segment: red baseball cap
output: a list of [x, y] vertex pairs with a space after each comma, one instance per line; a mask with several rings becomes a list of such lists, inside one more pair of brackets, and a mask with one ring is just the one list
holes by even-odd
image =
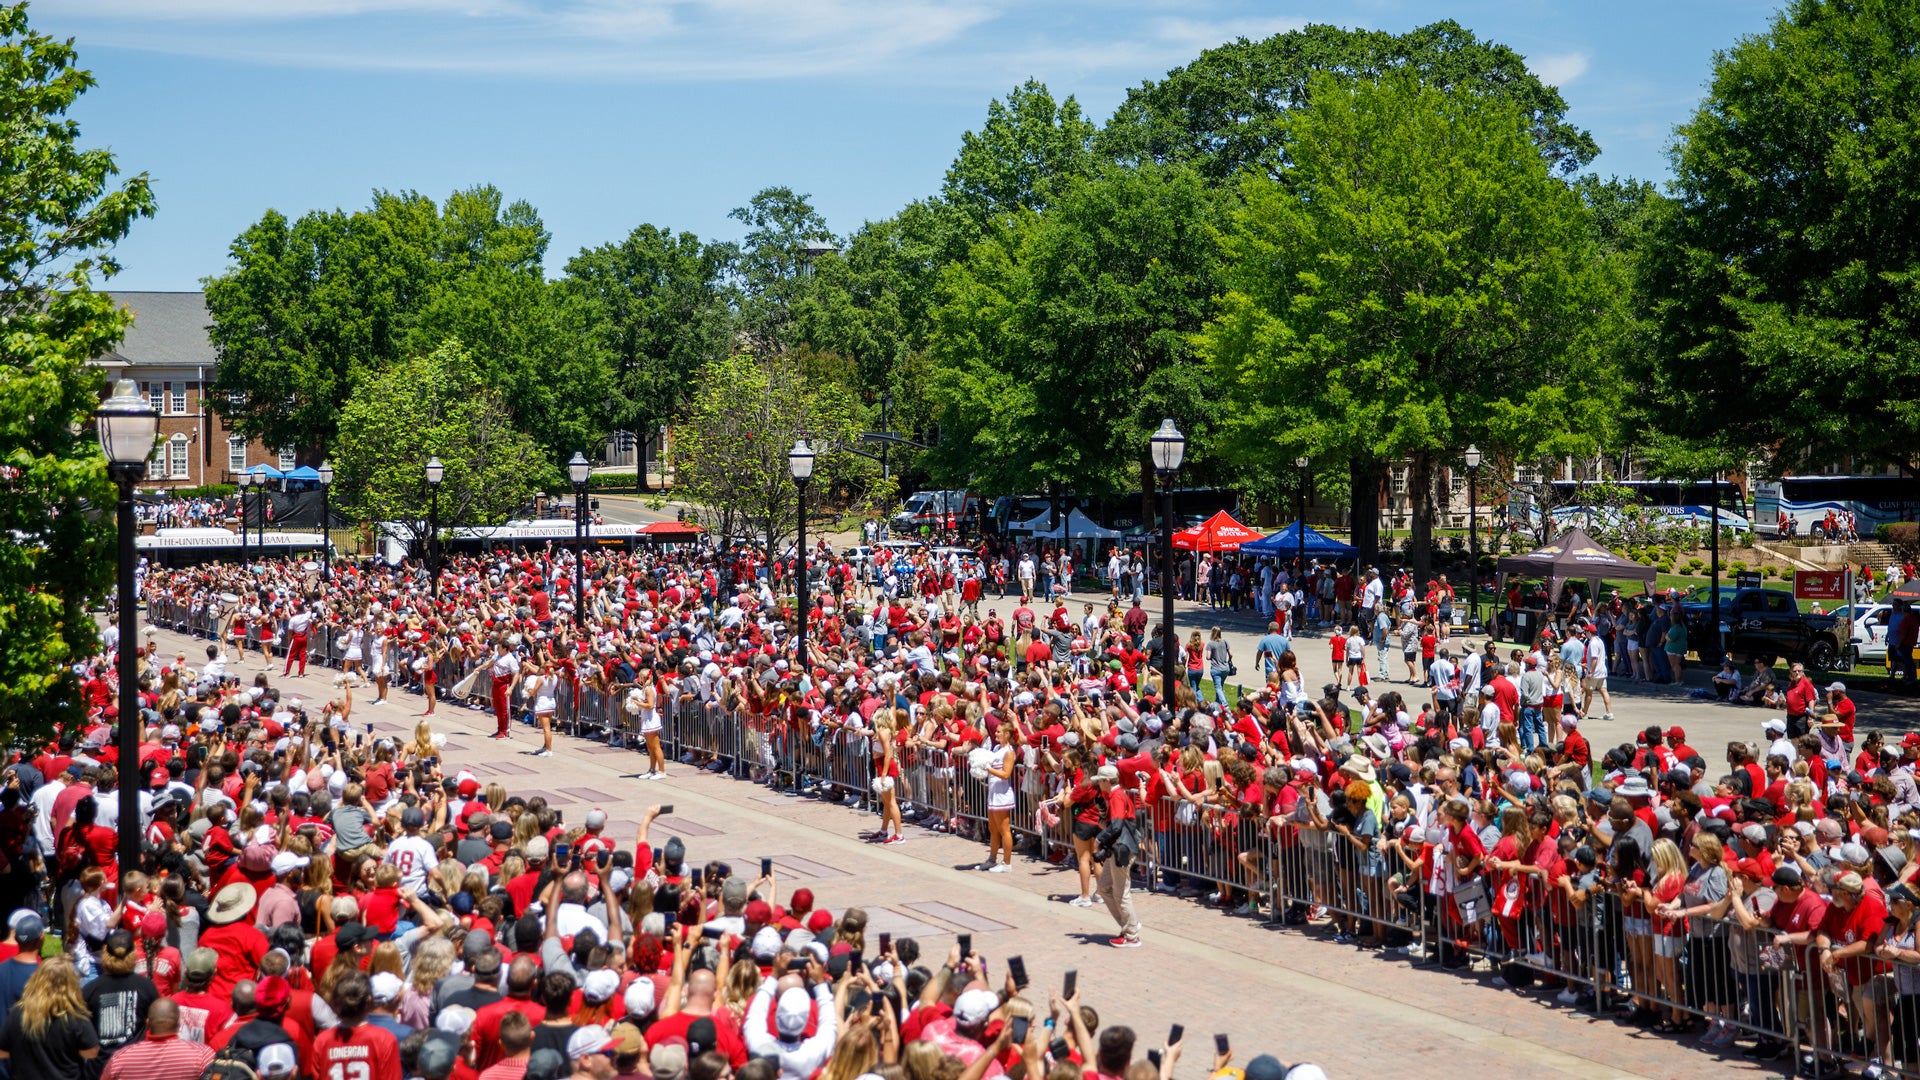
[[812, 912], [806, 923], [808, 930], [816, 934], [823, 932], [833, 925], [832, 915], [827, 910], [823, 909]]
[[1665, 734], [1666, 738], [1671, 740], [1684, 741], [1686, 737], [1684, 730], [1680, 727], [1676, 725], [1668, 729]]

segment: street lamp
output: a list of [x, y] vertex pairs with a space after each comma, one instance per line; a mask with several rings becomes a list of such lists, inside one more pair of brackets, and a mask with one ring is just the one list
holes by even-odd
[[336, 473], [328, 460], [323, 460], [317, 471], [322, 497], [322, 553], [323, 575], [326, 580], [331, 581], [330, 515], [328, 506], [330, 486]]
[[574, 490], [575, 541], [574, 545], [575, 565], [573, 574], [574, 582], [574, 612], [575, 624], [579, 625], [583, 615], [583, 582], [584, 572], [583, 541], [585, 517], [584, 512], [587, 485], [591, 475], [591, 465], [581, 452], [577, 451], [567, 464], [568, 475]]
[[1296, 579], [1304, 589], [1305, 570], [1305, 519], [1306, 491], [1310, 461], [1306, 455], [1297, 456], [1294, 462], [1299, 474], [1296, 523], [1297, 533], [1297, 546]]
[[1163, 614], [1161, 631], [1162, 698], [1168, 708], [1172, 707], [1176, 660], [1174, 588], [1174, 554], [1172, 540], [1173, 505], [1173, 480], [1183, 462], [1186, 440], [1171, 418], [1165, 418], [1150, 438], [1151, 459], [1161, 482], [1163, 496], [1162, 517], [1162, 577], [1161, 586]]
[[1470, 444], [1463, 455], [1469, 476], [1469, 549], [1470, 633], [1477, 633], [1480, 626], [1478, 580], [1477, 517], [1477, 475], [1482, 462], [1482, 454], [1475, 445]]
[[444, 478], [444, 466], [436, 456], [431, 456], [424, 468], [426, 480], [431, 490], [430, 505], [430, 534], [428, 539], [427, 554], [431, 593], [436, 602], [438, 598], [438, 556], [437, 552], [438, 530], [437, 503], [440, 486]]
[[797, 439], [788, 456], [790, 474], [796, 485], [798, 530], [796, 568], [799, 633], [796, 656], [800, 669], [804, 671], [807, 667], [808, 580], [806, 553], [806, 510], [805, 493], [815, 465], [815, 453], [803, 436]]
[[139, 816], [139, 770], [131, 765], [139, 759], [140, 731], [136, 657], [138, 630], [138, 600], [134, 593], [135, 547], [134, 486], [144, 475], [157, 438], [159, 416], [130, 380], [118, 380], [111, 395], [97, 410], [97, 437], [108, 464], [109, 477], [119, 486], [116, 523], [118, 533], [117, 556], [119, 718], [118, 749], [121, 765], [119, 791], [119, 887], [125, 896], [126, 876], [141, 869], [144, 829]]

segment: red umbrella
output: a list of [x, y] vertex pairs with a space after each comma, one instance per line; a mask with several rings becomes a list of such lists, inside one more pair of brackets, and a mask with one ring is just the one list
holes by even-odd
[[1264, 534], [1241, 524], [1225, 511], [1221, 511], [1201, 524], [1175, 532], [1172, 537], [1172, 545], [1178, 550], [1208, 551], [1237, 551], [1241, 545], [1263, 539]]

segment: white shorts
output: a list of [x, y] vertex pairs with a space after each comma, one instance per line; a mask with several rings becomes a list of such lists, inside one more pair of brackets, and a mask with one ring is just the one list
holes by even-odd
[[639, 730], [641, 734], [657, 734], [662, 728], [661, 719], [657, 711], [650, 711], [642, 714], [640, 721]]

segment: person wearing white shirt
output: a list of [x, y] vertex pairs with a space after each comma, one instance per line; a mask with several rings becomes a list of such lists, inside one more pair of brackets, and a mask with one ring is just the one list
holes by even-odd
[[1459, 665], [1461, 684], [1460, 694], [1463, 701], [1474, 702], [1478, 700], [1478, 694], [1481, 684], [1483, 658], [1480, 653], [1469, 648], [1464, 653]]
[[489, 673], [492, 679], [492, 703], [498, 729], [491, 737], [497, 739], [509, 739], [509, 697], [512, 686], [520, 671], [520, 661], [517, 655], [508, 648], [507, 640], [499, 638], [494, 641], [494, 654], [489, 664]]
[[1501, 712], [1494, 698], [1494, 689], [1490, 686], [1482, 686], [1479, 692], [1481, 703], [1479, 717], [1479, 723], [1483, 736], [1483, 746], [1489, 750], [1498, 749], [1502, 745], [1498, 734]]
[[420, 836], [419, 832], [426, 824], [424, 812], [418, 807], [409, 807], [402, 811], [401, 823], [405, 833], [390, 844], [381, 860], [383, 864], [393, 865], [401, 872], [401, 888], [418, 892], [424, 891], [429, 874], [437, 868], [438, 860], [433, 845]]
[[1362, 591], [1361, 605], [1368, 616], [1376, 610], [1384, 594], [1384, 586], [1381, 580], [1377, 569], [1369, 569], [1369, 579]]
[[1436, 705], [1445, 712], [1452, 713], [1457, 711], [1457, 697], [1450, 684], [1453, 677], [1456, 673], [1456, 669], [1444, 650], [1437, 653], [1428, 670]]
[[33, 825], [35, 840], [43, 857], [50, 860], [54, 857], [56, 840], [52, 828], [54, 804], [59, 795], [73, 779], [63, 771], [35, 790], [29, 800], [35, 810]]
[[1589, 628], [1582, 631], [1585, 638], [1581, 671], [1584, 689], [1581, 713], [1587, 715], [1596, 690], [1602, 699], [1605, 711], [1599, 716], [1600, 720], [1612, 720], [1610, 693], [1607, 686], [1608, 666], [1607, 648], [1604, 640]]

